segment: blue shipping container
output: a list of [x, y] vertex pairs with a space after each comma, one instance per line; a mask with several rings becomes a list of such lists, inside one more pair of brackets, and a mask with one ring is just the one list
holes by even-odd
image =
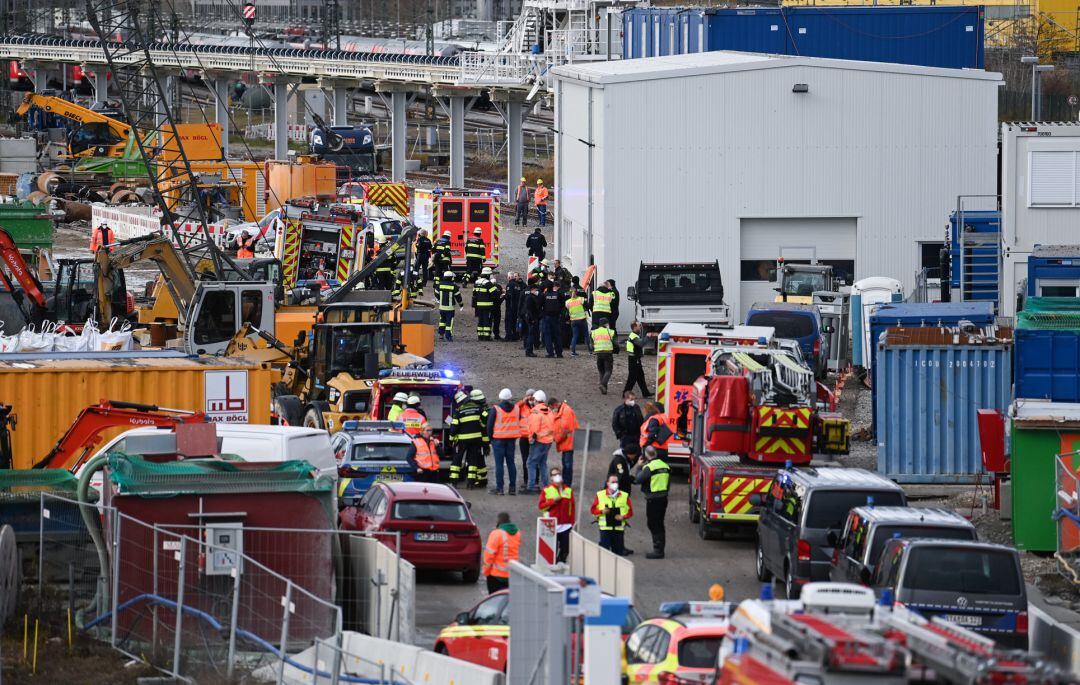
[[1027, 283], [1027, 297], [1052, 296], [1075, 297], [1079, 294], [1077, 286], [1080, 281], [1080, 246], [1046, 246], [1036, 245], [1033, 253], [1028, 258]]
[[1010, 385], [1011, 344], [973, 346], [951, 345], [885, 346], [880, 349], [877, 363], [879, 383], [874, 392], [882, 395], [875, 412], [878, 423], [878, 472], [901, 483], [971, 483], [983, 472], [977, 417], [977, 409], [1005, 410], [1011, 399]]
[[[996, 304], [999, 296], [1000, 246], [1000, 211], [962, 211], [959, 222], [955, 210], [950, 215], [950, 286], [956, 297], [968, 301], [987, 301]], [[970, 245], [964, 247], [965, 235]]]
[[968, 321], [979, 327], [993, 325], [995, 318], [992, 304], [983, 302], [978, 303], [950, 302], [948, 303], [900, 303], [881, 305], [870, 315], [871, 343], [871, 386], [873, 390], [872, 399], [872, 431], [877, 432], [876, 409], [878, 405], [877, 380], [877, 358], [879, 343], [882, 334], [889, 328], [905, 327], [910, 328], [945, 327], [954, 327], [962, 321]]
[[[952, 68], [983, 68], [984, 15], [982, 6], [826, 6], [814, 5], [782, 8], [730, 8], [673, 10], [666, 8], [636, 8], [624, 11], [623, 55], [627, 58], [659, 56], [699, 51], [689, 47], [695, 21], [703, 21], [702, 36], [695, 46], [700, 50], [727, 50], [872, 61]], [[682, 31], [683, 21], [690, 23], [686, 41], [661, 35], [660, 21], [642, 36], [641, 23], [644, 17], [653, 15], [674, 21]]]
[[1016, 356], [1015, 379], [1015, 394], [1017, 398], [1047, 399], [1056, 402], [1080, 402], [1080, 335], [1071, 330], [1045, 330], [1018, 328], [1015, 332]]

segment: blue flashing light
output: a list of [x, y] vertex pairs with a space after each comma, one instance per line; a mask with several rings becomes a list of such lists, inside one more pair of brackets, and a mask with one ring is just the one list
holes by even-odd
[[445, 369], [442, 371], [444, 378], [451, 379], [455, 378], [455, 373], [453, 370], [449, 369]]
[[872, 495], [868, 495], [867, 498], [867, 506], [872, 508], [874, 505], [874, 498]]
[[774, 599], [774, 594], [773, 587], [772, 583], [766, 583], [762, 584], [759, 597], [762, 600], [769, 601]]
[[891, 607], [894, 602], [893, 590], [890, 588], [885, 588], [882, 593], [879, 599], [879, 605], [885, 607]]
[[737, 637], [734, 642], [732, 649], [733, 655], [740, 655], [746, 653], [749, 647], [749, 641], [747, 637]]
[[892, 539], [899, 539], [903, 536], [901, 532], [894, 532], [892, 535]]
[[658, 341], [662, 342], [666, 342], [670, 340], [670, 334], [665, 331], [661, 332], [658, 336]]
[[784, 468], [788, 470], [789, 470], [793, 468], [793, 464], [792, 460], [785, 460]]
[[763, 336], [759, 336], [757, 340], [758, 344], [763, 346], [767, 344], [767, 338]]
[[501, 195], [501, 191], [498, 188], [490, 190], [491, 194], [497, 197]]
[[360, 422], [357, 420], [348, 420], [342, 423], [342, 429], [347, 431], [358, 430], [360, 426]]
[[689, 609], [689, 603], [684, 601], [672, 601], [662, 603], [659, 608], [660, 614], [669, 616], [673, 616], [688, 613]]

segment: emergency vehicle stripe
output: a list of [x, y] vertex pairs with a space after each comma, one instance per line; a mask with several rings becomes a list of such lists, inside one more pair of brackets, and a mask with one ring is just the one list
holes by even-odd
[[665, 407], [669, 405], [666, 395], [667, 383], [667, 351], [668, 343], [662, 342], [658, 342], [657, 365], [656, 398], [665, 403]]
[[806, 408], [787, 409], [769, 406], [760, 406], [758, 410], [761, 427], [783, 427], [808, 428], [810, 421], [810, 409]]
[[403, 216], [408, 215], [408, 200], [406, 187], [402, 184], [369, 183], [364, 186], [366, 200], [373, 205], [393, 208]]
[[501, 214], [500, 210], [501, 202], [495, 199], [492, 203], [493, 224], [492, 231], [490, 254], [485, 264], [494, 267], [498, 265], [499, 261], [499, 240], [501, 221]]
[[758, 438], [755, 444], [755, 451], [764, 454], [783, 453], [788, 454], [805, 453], [805, 444], [803, 440], [799, 438], [788, 438], [763, 436]]
[[748, 512], [753, 508], [748, 499], [750, 495], [759, 492], [768, 487], [770, 480], [763, 478], [742, 478], [738, 486], [729, 489], [725, 488], [722, 500], [723, 510], [728, 514], [742, 514]]
[[346, 251], [353, 251], [353, 239], [355, 227], [352, 223], [342, 224], [339, 250], [338, 255], [337, 278], [338, 282], [343, 282], [349, 278], [353, 259], [346, 257]]
[[443, 629], [438, 636], [441, 638], [476, 637], [487, 636], [509, 636], [509, 626], [456, 626]]
[[285, 229], [284, 253], [282, 257], [283, 285], [287, 289], [295, 286], [297, 278], [298, 263], [300, 240], [300, 231], [299, 226], [294, 220], [286, 220], [284, 229]]

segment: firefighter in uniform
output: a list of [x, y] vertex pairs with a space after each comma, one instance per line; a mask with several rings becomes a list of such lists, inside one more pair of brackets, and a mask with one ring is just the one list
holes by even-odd
[[632, 517], [633, 511], [628, 493], [620, 490], [617, 476], [611, 474], [607, 479], [607, 487], [596, 493], [590, 511], [597, 519], [597, 523], [600, 530], [599, 546], [621, 556], [627, 556], [633, 552], [625, 548], [624, 543], [626, 521]]
[[[419, 275], [414, 272], [409, 284], [409, 295], [411, 299], [418, 299], [421, 295], [423, 284]], [[405, 269], [399, 269], [396, 275], [394, 288], [391, 295], [395, 299], [399, 299], [404, 288], [405, 274]]]
[[488, 441], [487, 428], [488, 409], [483, 393], [476, 388], [466, 396], [461, 392], [462, 398], [455, 409], [450, 420], [450, 429], [455, 448], [455, 454], [450, 470], [450, 481], [459, 483], [463, 477], [463, 465], [465, 469], [464, 477], [469, 487], [486, 485], [487, 470], [483, 453]]
[[491, 286], [487, 278], [482, 276], [477, 279], [472, 292], [472, 303], [477, 319], [477, 332], [478, 340], [487, 341], [492, 339], [492, 312], [494, 305], [491, 294]]
[[405, 426], [404, 431], [411, 437], [416, 437], [421, 432], [422, 426], [427, 425], [427, 418], [420, 406], [421, 402], [420, 397], [416, 395], [409, 395], [406, 405], [406, 409], [400, 414], [399, 420], [403, 422]]
[[436, 242], [432, 251], [432, 265], [433, 277], [437, 287], [440, 277], [444, 277], [445, 272], [450, 272], [452, 263], [452, 251], [450, 243], [450, 231], [445, 231]]
[[406, 456], [407, 460], [411, 467], [415, 469], [415, 477], [417, 481], [426, 482], [437, 482], [440, 466], [441, 446], [438, 440], [433, 437], [433, 430], [429, 423], [424, 423], [421, 427], [419, 434], [413, 437], [412, 444]]
[[646, 499], [646, 515], [647, 525], [653, 539], [653, 551], [646, 554], [646, 559], [663, 559], [665, 555], [665, 545], [666, 541], [665, 520], [670, 482], [670, 467], [660, 458], [658, 450], [651, 445], [645, 448], [644, 453], [632, 472], [636, 483], [640, 488]]
[[453, 327], [455, 312], [455, 302], [459, 309], [464, 307], [459, 287], [454, 282], [452, 272], [446, 270], [437, 287], [440, 315], [439, 332], [440, 338], [452, 342]]
[[628, 357], [628, 377], [623, 389], [624, 393], [631, 391], [636, 383], [640, 389], [642, 398], [649, 398], [652, 394], [647, 387], [646, 379], [642, 364], [643, 346], [644, 339], [640, 336], [641, 325], [636, 321], [631, 324], [631, 330], [625, 344]]
[[387, 238], [384, 237], [379, 240], [380, 247], [379, 252], [380, 255], [386, 252], [391, 255], [375, 268], [375, 285], [376, 289], [385, 290], [393, 290], [394, 281], [395, 261], [390, 250]]
[[479, 227], [474, 229], [472, 237], [465, 243], [466, 275], [467, 279], [471, 282], [475, 280], [480, 274], [483, 267], [483, 263], [487, 255], [487, 248], [485, 243], [482, 238], [482, 231]]

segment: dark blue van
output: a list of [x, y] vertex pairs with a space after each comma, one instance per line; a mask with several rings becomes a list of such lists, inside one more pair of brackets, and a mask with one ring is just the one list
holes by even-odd
[[745, 321], [746, 325], [774, 327], [776, 338], [796, 340], [799, 344], [805, 360], [818, 377], [824, 376], [827, 370], [828, 351], [826, 338], [823, 334], [822, 322], [817, 309], [811, 305], [787, 302], [770, 302], [766, 303], [755, 303], [748, 312]]

